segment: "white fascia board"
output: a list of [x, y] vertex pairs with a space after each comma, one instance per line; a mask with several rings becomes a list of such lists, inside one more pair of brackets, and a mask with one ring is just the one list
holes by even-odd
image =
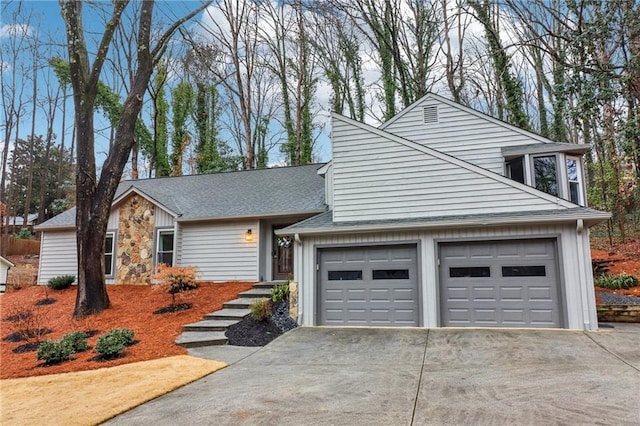
[[126, 198], [133, 193], [135, 193], [139, 195], [149, 202], [161, 208], [175, 218], [179, 217], [179, 214], [171, 210], [161, 203], [135, 186], [131, 185], [130, 187], [116, 198], [112, 201], [111, 209], [112, 209]]
[[500, 226], [547, 223], [570, 223], [580, 220], [584, 220], [589, 227], [611, 218], [611, 214], [607, 212], [599, 212], [597, 213], [566, 215], [558, 216], [553, 214], [533, 216], [505, 217], [493, 218], [489, 217], [473, 219], [446, 219], [428, 222], [370, 224], [362, 225], [353, 224], [349, 226], [333, 227], [323, 227], [293, 230], [292, 232], [283, 232], [287, 228], [274, 231], [276, 235], [291, 235], [295, 234], [304, 235], [339, 234], [350, 233], [365, 233], [386, 231], [426, 230], [448, 228], [464, 228], [484, 226]]
[[228, 221], [262, 219], [266, 219], [282, 217], [312, 215], [320, 214], [326, 212], [326, 209], [320, 210], [294, 212], [273, 213], [267, 214], [260, 214], [228, 216], [197, 217], [189, 218], [184, 218], [179, 216], [176, 220], [176, 222], [183, 223], [208, 222], [209, 221]]
[[322, 167], [317, 170], [317, 174], [322, 176], [326, 174], [332, 164], [332, 161], [328, 161], [330, 162], [325, 163]]

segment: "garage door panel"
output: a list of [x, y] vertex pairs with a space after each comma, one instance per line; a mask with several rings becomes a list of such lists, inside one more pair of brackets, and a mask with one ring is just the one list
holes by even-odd
[[[318, 323], [332, 325], [379, 325], [414, 326], [419, 324], [417, 266], [417, 249], [415, 245], [405, 246], [382, 246], [320, 249], [319, 254], [320, 264], [318, 298]], [[344, 272], [353, 269], [352, 259], [364, 259], [358, 266], [359, 274]], [[338, 301], [333, 292], [342, 288], [346, 296]], [[359, 279], [339, 279], [353, 277]], [[343, 259], [339, 263], [334, 259]]]
[[[440, 245], [441, 314], [443, 325], [468, 326], [516, 326], [524, 327], [535, 326], [560, 327], [560, 301], [555, 254], [555, 241], [548, 239], [541, 240], [520, 240], [485, 243], [445, 243]], [[478, 252], [484, 250], [492, 256], [485, 259], [479, 259]], [[466, 247], [468, 256], [461, 260], [460, 255]]]

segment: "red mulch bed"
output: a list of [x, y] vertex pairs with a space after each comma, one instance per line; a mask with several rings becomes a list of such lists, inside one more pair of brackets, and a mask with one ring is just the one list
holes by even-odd
[[[238, 293], [252, 288], [252, 283], [200, 283], [197, 289], [185, 293], [180, 302], [192, 303], [193, 307], [187, 310], [157, 315], [152, 312], [172, 304], [170, 295], [150, 286], [120, 285], [107, 287], [112, 306], [100, 314], [77, 320], [72, 318], [76, 295], [76, 287], [58, 291], [51, 290], [44, 286], [30, 287], [15, 291], [9, 291], [0, 297], [0, 339], [14, 333], [19, 322], [5, 321], [8, 316], [30, 309], [36, 317], [42, 318], [40, 327], [54, 330], [42, 339], [59, 339], [68, 332], [99, 330], [99, 334], [89, 338], [89, 346], [94, 347], [99, 336], [113, 328], [128, 328], [134, 331], [137, 343], [126, 348], [124, 357], [106, 361], [94, 361], [97, 354], [91, 350], [76, 354], [76, 359], [52, 366], [43, 366], [36, 358], [36, 351], [15, 354], [12, 350], [28, 342], [12, 342], [0, 340], [0, 378], [5, 379], [95, 369], [183, 354], [188, 351], [174, 343], [184, 324], [200, 321], [204, 314], [221, 309], [224, 302], [236, 298]], [[47, 305], [35, 306], [36, 301], [54, 297], [57, 302]]]
[[[632, 239], [624, 243], [618, 243], [608, 247], [603, 241], [597, 241], [594, 245], [601, 248], [591, 250], [592, 261], [609, 261], [610, 265], [608, 269], [608, 273], [617, 275], [623, 273], [634, 276], [640, 279], [640, 239]], [[634, 287], [629, 289], [613, 290], [596, 287], [596, 291], [607, 292], [640, 297], [640, 287]]]

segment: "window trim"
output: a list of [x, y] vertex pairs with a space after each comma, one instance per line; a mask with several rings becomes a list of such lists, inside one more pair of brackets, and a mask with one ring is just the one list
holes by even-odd
[[571, 155], [565, 155], [564, 163], [565, 167], [566, 177], [566, 190], [567, 195], [566, 199], [571, 202], [573, 202], [571, 199], [571, 182], [576, 182], [569, 179], [567, 162], [571, 160], [575, 161], [577, 166], [578, 199], [577, 204], [581, 206], [586, 207], [586, 203], [584, 177], [584, 169], [582, 159], [582, 157]]
[[[155, 237], [156, 235], [154, 247], [155, 248], [154, 253], [154, 266], [158, 265], [160, 250], [161, 234], [173, 234], [173, 244], [171, 250], [172, 255], [171, 266], [175, 265], [175, 261], [176, 249], [175, 251], [176, 243], [176, 239], [175, 237], [176, 233], [174, 227], [165, 227], [161, 228], [156, 228]], [[167, 253], [166, 250], [161, 253]]]
[[[559, 168], [559, 164], [563, 164], [566, 169], [566, 163], [561, 162], [559, 157], [561, 157], [556, 153], [546, 153], [544, 154], [531, 155], [530, 159], [531, 165], [531, 186], [538, 190], [546, 193], [551, 196], [560, 198], [564, 198], [563, 193], [564, 186], [562, 183], [561, 175], [562, 173]], [[543, 157], [553, 157], [555, 160], [555, 179], [557, 194], [553, 194], [543, 190], [537, 187], [535, 164], [535, 159]]]
[[[105, 278], [115, 278], [115, 272], [116, 246], [116, 231], [107, 231], [105, 235], [105, 252], [103, 257], [105, 265]], [[112, 240], [111, 249], [110, 253], [108, 254], [106, 250], [106, 239], [110, 236]], [[109, 265], [110, 267], [110, 271], [111, 272], [107, 273], [107, 267], [106, 256], [111, 255], [111, 261]]]

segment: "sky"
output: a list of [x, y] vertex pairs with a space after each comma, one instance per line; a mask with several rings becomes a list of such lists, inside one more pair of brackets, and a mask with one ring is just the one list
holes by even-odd
[[[58, 0], [22, 1], [10, 1], [2, 0], [0, 22], [0, 40], [4, 50], [10, 34], [16, 30], [16, 25], [26, 25], [26, 16], [31, 16], [29, 31], [39, 35], [40, 40], [45, 40], [51, 51], [40, 56], [41, 61], [47, 59], [42, 56], [57, 56], [66, 53], [66, 39], [64, 29], [64, 22], [61, 16]], [[196, 8], [201, 3], [198, 1], [157, 1], [155, 9], [157, 16], [154, 22], [170, 22]], [[99, 166], [106, 157], [110, 127], [108, 121], [99, 113], [95, 115], [96, 145], [96, 160]], [[83, 21], [88, 38], [88, 46], [95, 45], [102, 32], [104, 19], [85, 4]], [[329, 137], [328, 112], [318, 116], [324, 127], [319, 135], [314, 158], [320, 161], [328, 161], [331, 157]], [[26, 138], [31, 132], [31, 104], [29, 103], [21, 121], [19, 129], [19, 138]], [[43, 110], [39, 106], [36, 117], [35, 135], [46, 135], [47, 120]], [[71, 140], [73, 103], [70, 95], [67, 101], [66, 139], [65, 143], [68, 147]], [[25, 93], [30, 93], [31, 89], [33, 72], [29, 65], [28, 70], [17, 73], [17, 78], [24, 80]], [[59, 110], [54, 121], [54, 132], [59, 142], [62, 132], [62, 118]], [[50, 71], [41, 70], [38, 75], [38, 87], [44, 86], [43, 81], [56, 78]], [[282, 164], [283, 160], [277, 147], [271, 150], [270, 164], [275, 165]], [[2, 69], [4, 79], [9, 77], [11, 67], [5, 54], [3, 58]], [[320, 90], [320, 102], [328, 105], [329, 97], [325, 90]], [[193, 21], [202, 19], [202, 14], [185, 26], [193, 28], [198, 24]], [[15, 13], [20, 7], [22, 11], [22, 19], [15, 19]], [[0, 139], [4, 145], [4, 129], [0, 129]], [[112, 77], [103, 73], [102, 78], [107, 81]], [[15, 135], [10, 140], [10, 149]], [[150, 100], [147, 93], [145, 101]], [[107, 10], [110, 4], [106, 3]]]

